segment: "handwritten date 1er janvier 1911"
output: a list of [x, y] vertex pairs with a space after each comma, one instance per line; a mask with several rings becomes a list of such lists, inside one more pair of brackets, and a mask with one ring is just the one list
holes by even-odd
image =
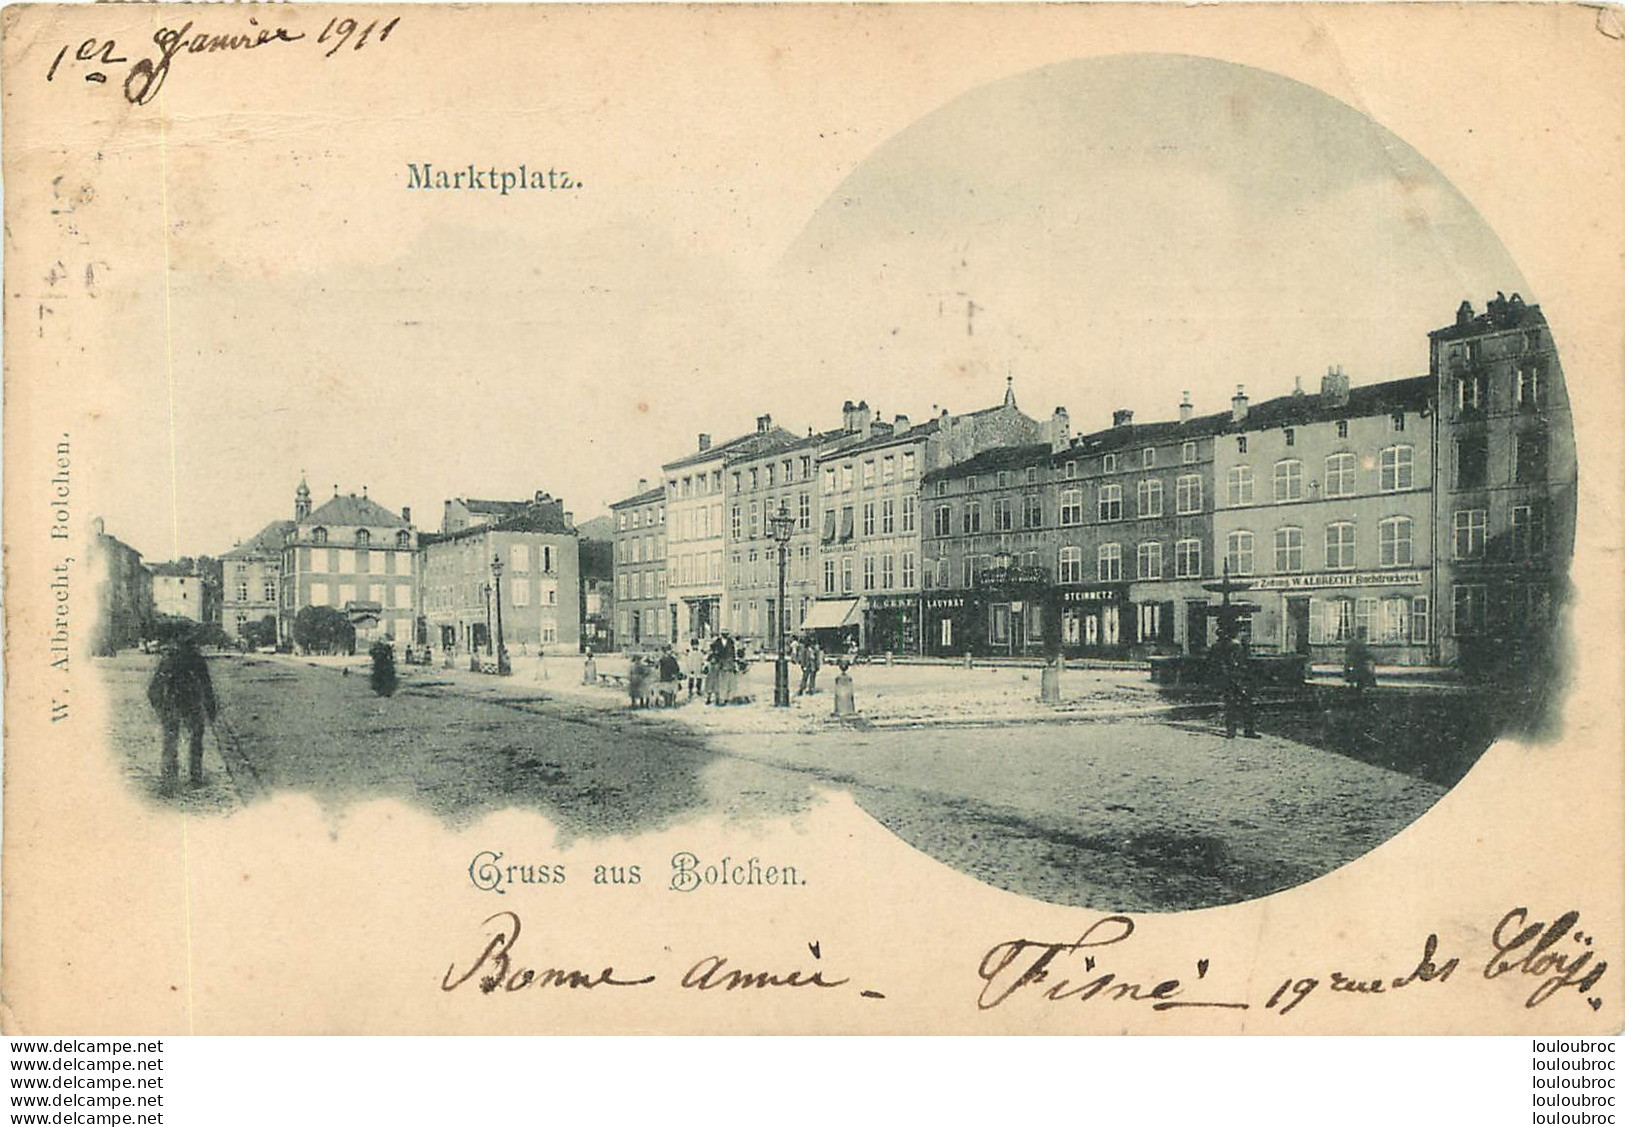
[[[162, 27], [151, 38], [158, 51], [157, 58], [145, 56], [135, 60], [124, 74], [123, 91], [129, 103], [143, 105], [155, 98], [167, 79], [173, 60], [181, 54], [239, 53], [273, 45], [293, 44], [310, 38], [307, 32], [262, 25], [256, 17], [250, 17], [244, 30], [222, 33], [195, 30], [195, 20], [176, 28]], [[92, 37], [73, 45], [65, 45], [56, 53], [45, 76], [49, 83], [75, 69], [82, 69], [82, 81], [105, 85], [111, 69], [132, 62], [113, 38], [102, 40]], [[401, 17], [364, 23], [352, 17], [332, 17], [313, 40], [327, 59], [347, 48], [358, 52], [370, 42], [383, 43], [401, 22]]]

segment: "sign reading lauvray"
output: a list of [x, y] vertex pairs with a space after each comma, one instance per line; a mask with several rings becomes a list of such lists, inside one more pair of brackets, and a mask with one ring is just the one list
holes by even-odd
[[1423, 581], [1421, 572], [1413, 570], [1366, 572], [1329, 572], [1261, 577], [1252, 581], [1249, 591], [1309, 588], [1385, 586], [1418, 584]]

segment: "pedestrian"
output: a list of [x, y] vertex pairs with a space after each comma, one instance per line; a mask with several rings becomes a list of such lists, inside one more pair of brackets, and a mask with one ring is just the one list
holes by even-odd
[[1257, 739], [1254, 702], [1250, 684], [1249, 666], [1245, 648], [1239, 639], [1233, 635], [1220, 640], [1215, 649], [1214, 658], [1218, 663], [1223, 695], [1226, 738], [1234, 740], [1238, 726], [1242, 727], [1245, 738]]
[[211, 721], [217, 716], [217, 702], [205, 659], [190, 636], [183, 636], [165, 649], [148, 688], [149, 701], [159, 717], [162, 729], [161, 794], [173, 795], [179, 784], [178, 742], [181, 726], [185, 724], [189, 736], [188, 759], [189, 781], [192, 786], [201, 786], [204, 782], [202, 762], [205, 721]]
[[534, 678], [535, 682], [545, 682], [548, 678], [545, 647], [539, 644], [536, 659]]
[[1356, 701], [1362, 701], [1366, 690], [1375, 686], [1375, 663], [1366, 642], [1366, 629], [1361, 627], [1346, 645], [1343, 677], [1353, 688]]
[[677, 692], [682, 679], [681, 663], [670, 645], [662, 647], [662, 654], [658, 663], [659, 679], [659, 691], [660, 703], [666, 707], [675, 707]]
[[719, 706], [733, 703], [737, 695], [738, 679], [738, 650], [730, 631], [724, 630], [719, 638], [720, 645], [717, 698]]
[[701, 650], [698, 638], [690, 637], [688, 646], [683, 655], [683, 669], [686, 677], [688, 699], [691, 700], [702, 692], [705, 673], [705, 653]]
[[719, 697], [723, 656], [723, 639], [719, 636], [713, 636], [707, 651], [706, 674], [706, 704], [720, 705], [722, 702]]
[[630, 662], [627, 677], [627, 684], [631, 707], [635, 709], [648, 706], [650, 670], [640, 655], [633, 655]]

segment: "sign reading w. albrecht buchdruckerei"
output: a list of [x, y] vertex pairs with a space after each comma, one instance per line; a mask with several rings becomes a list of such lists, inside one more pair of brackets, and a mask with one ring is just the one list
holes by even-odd
[[1613, 14], [1575, 5], [372, 5], [14, 5], [4, 10], [5, 380], [4, 1022], [24, 1033], [1603, 1033], [1625, 1023], [1625, 802], [1621, 576], [1624, 157]]

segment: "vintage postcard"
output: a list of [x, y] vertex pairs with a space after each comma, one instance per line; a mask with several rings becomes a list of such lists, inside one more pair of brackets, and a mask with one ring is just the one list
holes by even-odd
[[1620, 73], [1625, 27], [1609, 9], [1554, 5], [414, 6], [14, 6], [4, 11], [5, 445], [4, 1019], [9, 1033], [1606, 1033], [1625, 1025], [1620, 527], [1625, 377]]

